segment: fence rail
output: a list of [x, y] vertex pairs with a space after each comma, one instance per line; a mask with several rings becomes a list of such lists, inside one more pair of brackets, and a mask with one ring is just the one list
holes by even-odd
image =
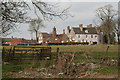
[[30, 59], [37, 59], [41, 60], [42, 59], [47, 59], [45, 58], [50, 59], [51, 59], [51, 47], [40, 47], [26, 46], [12, 46], [8, 49], [4, 47], [3, 46], [2, 52], [2, 56], [3, 60], [6, 60], [4, 61], [9, 60], [19, 60], [19, 61], [28, 59], [32, 60]]

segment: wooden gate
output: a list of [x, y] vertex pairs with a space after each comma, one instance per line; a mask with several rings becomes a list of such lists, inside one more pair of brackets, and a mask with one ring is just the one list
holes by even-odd
[[26, 60], [30, 59], [28, 60], [35, 59], [51, 59], [51, 47], [39, 47], [25, 46], [12, 46], [10, 47], [12, 48], [8, 49], [3, 48], [3, 60], [25, 60], [28, 59]]

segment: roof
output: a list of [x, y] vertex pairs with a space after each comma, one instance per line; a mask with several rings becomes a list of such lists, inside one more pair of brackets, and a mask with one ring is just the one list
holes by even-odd
[[47, 40], [51, 37], [45, 37], [44, 36], [43, 41], [49, 41]]
[[11, 40], [11, 38], [2, 38], [2, 42], [6, 42]]
[[[83, 31], [81, 31], [79, 27], [77, 28], [78, 27], [73, 27], [73, 32], [74, 30], [75, 34], [97, 34], [97, 31], [95, 27], [89, 28], [83, 28]], [[86, 33], [86, 31], [87, 31], [87, 32]]]
[[61, 38], [66, 34], [60, 34], [56, 36], [59, 38]]
[[43, 37], [47, 37], [52, 36], [50, 34], [46, 33], [42, 33]]
[[23, 42], [28, 43], [37, 43], [37, 41], [35, 40], [23, 40]]

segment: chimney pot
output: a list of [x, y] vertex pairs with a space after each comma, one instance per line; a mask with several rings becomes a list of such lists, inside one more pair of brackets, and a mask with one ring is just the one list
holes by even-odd
[[70, 26], [67, 27], [68, 33], [70, 33], [71, 29], [70, 31]]
[[86, 27], [91, 28], [92, 28], [92, 24], [90, 24]]
[[54, 26], [52, 36], [55, 37], [56, 37], [56, 28]]
[[79, 27], [82, 32], [83, 30], [83, 24], [80, 24]]
[[63, 34], [65, 34], [65, 29], [63, 29]]

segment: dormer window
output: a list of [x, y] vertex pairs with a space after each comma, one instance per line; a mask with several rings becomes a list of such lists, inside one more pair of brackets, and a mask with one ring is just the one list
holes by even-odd
[[85, 30], [85, 33], [88, 33], [88, 30]]

